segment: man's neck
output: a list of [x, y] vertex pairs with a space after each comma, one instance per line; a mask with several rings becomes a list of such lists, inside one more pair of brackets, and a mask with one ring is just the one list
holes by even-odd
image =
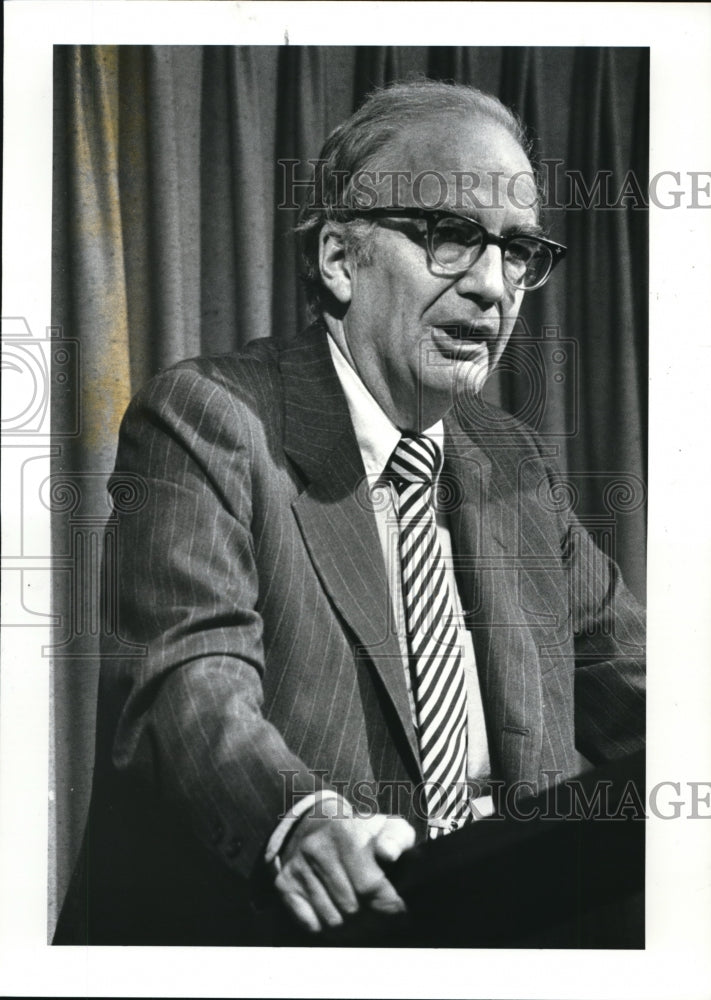
[[351, 351], [341, 323], [329, 316], [324, 316], [324, 322], [331, 339], [363, 385], [367, 390], [393, 425], [402, 432], [421, 433], [441, 421], [451, 408], [451, 396], [445, 394], [441, 399], [420, 393], [414, 387], [411, 400], [396, 401], [390, 387], [385, 381], [375, 382], [360, 371]]

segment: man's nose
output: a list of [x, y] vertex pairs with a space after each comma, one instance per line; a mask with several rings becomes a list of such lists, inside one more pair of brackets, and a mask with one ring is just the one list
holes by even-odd
[[503, 270], [502, 251], [497, 245], [489, 244], [481, 255], [460, 277], [457, 282], [457, 288], [460, 294], [474, 296], [491, 303], [503, 300], [505, 289]]

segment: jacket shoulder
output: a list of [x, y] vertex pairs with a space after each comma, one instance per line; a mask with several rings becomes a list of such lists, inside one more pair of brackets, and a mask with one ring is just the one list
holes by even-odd
[[278, 363], [278, 348], [269, 338], [251, 342], [242, 350], [226, 354], [197, 356], [180, 362], [157, 373], [135, 393], [123, 421], [139, 415], [181, 415], [188, 419], [190, 414], [218, 408], [235, 410], [245, 415], [266, 412], [273, 414], [279, 409], [274, 404], [280, 393], [280, 379]]
[[163, 389], [180, 381], [197, 387], [222, 389], [237, 396], [250, 393], [259, 384], [272, 382], [278, 371], [278, 349], [272, 338], [261, 338], [250, 343], [240, 350], [218, 355], [202, 355], [183, 360], [157, 373], [138, 394], [149, 393], [157, 387]]

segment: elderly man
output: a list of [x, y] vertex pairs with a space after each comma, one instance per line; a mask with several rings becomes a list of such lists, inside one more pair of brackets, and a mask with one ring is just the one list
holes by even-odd
[[382, 869], [418, 839], [442, 836], [492, 810], [488, 780], [537, 788], [580, 769], [579, 751], [594, 763], [632, 752], [643, 744], [642, 612], [610, 562], [566, 509], [544, 501], [557, 480], [530, 428], [509, 419], [501, 441], [497, 416], [478, 393], [504, 352], [525, 293], [543, 285], [565, 249], [541, 236], [536, 187], [521, 127], [501, 102], [472, 88], [423, 82], [378, 91], [327, 140], [315, 195], [301, 216], [305, 279], [320, 318], [303, 336], [283, 347], [262, 338], [235, 355], [189, 361], [159, 375], [135, 398], [123, 422], [116, 468], [146, 479], [146, 506], [118, 518], [121, 633], [140, 647], [136, 656], [102, 666], [95, 789], [89, 833], [102, 875], [94, 875], [89, 941], [250, 941], [249, 920], [235, 920], [226, 938], [217, 925], [233, 919], [230, 899], [269, 881], [301, 927], [316, 932], [361, 909], [397, 913], [404, 905]]

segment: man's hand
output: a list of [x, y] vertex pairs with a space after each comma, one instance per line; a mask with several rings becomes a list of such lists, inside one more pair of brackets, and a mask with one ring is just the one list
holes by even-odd
[[342, 923], [346, 915], [356, 913], [362, 906], [383, 913], [404, 913], [405, 905], [383, 872], [379, 861], [393, 861], [414, 844], [415, 834], [411, 825], [402, 818], [376, 814], [368, 817], [319, 818], [306, 816], [300, 819], [282, 852], [282, 869], [275, 881], [276, 888], [285, 904], [301, 925], [309, 931], [318, 932], [325, 926], [336, 927]]

